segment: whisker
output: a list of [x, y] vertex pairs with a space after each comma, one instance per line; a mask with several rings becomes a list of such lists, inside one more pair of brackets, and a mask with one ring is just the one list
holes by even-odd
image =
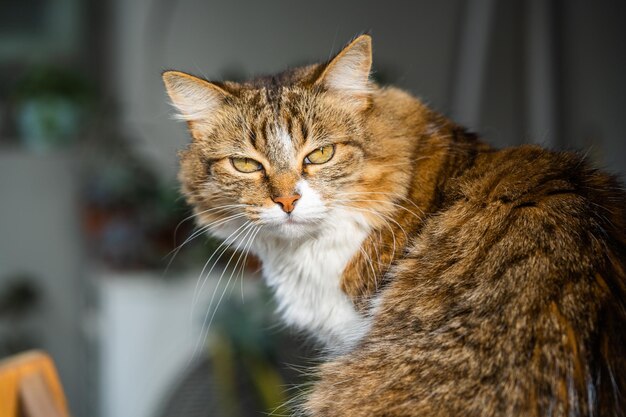
[[394, 259], [396, 251], [397, 245], [395, 234], [392, 227], [387, 220], [389, 220], [397, 225], [404, 234], [406, 239], [408, 240], [408, 236], [405, 231], [400, 224], [388, 216], [386, 216], [373, 210], [358, 207], [348, 206], [335, 206], [340, 207], [348, 210], [352, 209], [363, 212], [370, 213], [377, 216], [384, 222], [386, 226], [389, 230], [391, 234], [393, 244], [392, 251], [391, 259]]
[[[193, 313], [196, 304], [198, 300], [199, 295], [204, 287], [209, 276], [214, 267], [221, 257], [227, 250], [232, 244], [238, 235], [231, 241], [229, 242], [230, 239], [249, 223], [248, 221], [240, 226], [219, 245], [213, 252], [209, 258], [205, 263], [201, 271], [195, 286], [193, 295], [191, 308], [190, 315], [190, 321], [193, 317]], [[220, 254], [219, 254], [209, 272], [205, 276], [205, 271], [209, 263], [222, 247], [225, 247]], [[200, 285], [201, 280], [202, 284]]]
[[[246, 227], [242, 232], [247, 230], [246, 234], [239, 243], [225, 265], [223, 270], [219, 277], [209, 303], [201, 329], [201, 333], [194, 350], [194, 357], [199, 344], [207, 337], [209, 330], [218, 308], [225, 294], [233, 275], [232, 272], [222, 292], [214, 308], [213, 303], [221, 282], [229, 266], [240, 247], [250, 233], [254, 231], [255, 225], [249, 221], [246, 226]], [[213, 312], [207, 326], [207, 322], [211, 309]], [[232, 269], [236, 269], [240, 258]]]
[[[248, 249], [248, 245], [258, 226], [253, 226], [252, 230], [248, 233], [242, 239], [243, 247], [240, 251], [238, 246], [235, 253], [239, 255], [231, 273], [231, 278], [234, 276], [238, 277], [241, 273], [242, 276], [244, 271], [245, 266], [245, 262], [242, 262], [245, 256]], [[234, 289], [235, 285], [231, 286], [231, 294]], [[242, 293], [242, 301], [243, 299], [243, 292]], [[235, 278], [236, 283], [237, 278]], [[241, 290], [243, 291], [243, 286]], [[229, 280], [230, 283], [230, 277]]]
[[[378, 212], [374, 210], [361, 207], [357, 207], [346, 205], [338, 205], [334, 207], [340, 207], [349, 210], [355, 210], [360, 211], [365, 213], [369, 213], [379, 217], [387, 226], [393, 235], [393, 229], [390, 225], [388, 221], [390, 221], [397, 225], [404, 233], [405, 237], [409, 237], [399, 223], [389, 216]], [[395, 243], [394, 246], [395, 249]]]
[[334, 201], [343, 202], [375, 202], [384, 204], [388, 204], [406, 211], [407, 212], [415, 217], [420, 220], [423, 219], [423, 218], [412, 211], [401, 205], [393, 202], [384, 200], [368, 199], [353, 199], [343, 200], [339, 199]]
[[359, 248], [369, 265], [372, 273], [372, 279], [374, 280], [375, 288], [378, 289], [377, 276], [377, 275], [374, 269], [371, 259], [364, 249], [361, 247]]
[[244, 301], [243, 288], [243, 282], [245, 270], [245, 267], [247, 263], [248, 255], [256, 237], [260, 231], [263, 227], [261, 224], [256, 230], [249, 243], [247, 250], [245, 254], [244, 261], [241, 268], [241, 290], [242, 302]]
[[337, 192], [336, 195], [353, 195], [368, 194], [385, 195], [393, 197], [407, 202], [414, 206], [414, 207], [424, 215], [426, 214], [423, 211], [414, 201], [410, 199], [405, 196], [395, 193], [380, 191], [358, 191], [354, 192]]
[[[192, 356], [192, 358], [195, 358], [199, 348], [201, 341], [206, 339], [204, 328], [206, 324], [207, 317], [213, 303], [214, 299], [219, 287], [223, 273], [222, 274], [215, 287], [211, 297], [205, 318], [204, 318], [200, 333], [196, 342]], [[241, 226], [245, 227], [228, 245], [220, 254], [218, 258], [215, 261], [210, 271], [206, 275], [204, 279], [203, 285], [205, 284], [211, 272], [221, 257], [236, 240], [240, 235], [246, 231], [252, 222], [248, 222]], [[231, 260], [234, 254], [234, 252], [231, 256]], [[226, 269], [228, 265], [227, 263]]]
[[175, 237], [181, 225], [187, 221], [206, 213], [219, 210], [220, 211], [227, 208], [232, 208], [245, 207], [248, 205], [246, 204], [231, 204], [229, 205], [224, 205], [205, 210], [193, 214], [180, 221], [176, 226], [174, 230], [174, 237]]
[[168, 271], [175, 258], [183, 247], [202, 234], [211, 228], [225, 223], [231, 220], [241, 217], [245, 216], [245, 213], [237, 213], [239, 214], [232, 215], [222, 219], [218, 219], [206, 225], [201, 226], [200, 228], [196, 230], [181, 244], [168, 253], [165, 257], [166, 257], [173, 253], [173, 254], [167, 264], [163, 273], [165, 275]]
[[[345, 208], [357, 210], [370, 213], [380, 217], [382, 219], [386, 219], [390, 221], [396, 225], [402, 231], [405, 236], [405, 237], [408, 241], [408, 235], [403, 227], [395, 220], [391, 217], [382, 213], [380, 213], [374, 210], [361, 207], [347, 206], [342, 206]], [[340, 201], [342, 200], [338, 200], [336, 201]], [[345, 200], [348, 201], [349, 203], [349, 200]]]

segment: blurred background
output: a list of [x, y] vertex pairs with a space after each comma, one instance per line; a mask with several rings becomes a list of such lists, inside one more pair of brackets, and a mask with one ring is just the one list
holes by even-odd
[[449, 0], [380, 2], [359, 0], [300, 2], [287, 1], [169, 0], [2, 0], [0, 10], [0, 358], [28, 348], [43, 348], [55, 358], [74, 417], [249, 416], [285, 413], [278, 405], [299, 393], [292, 385], [304, 381], [315, 347], [277, 324], [269, 295], [258, 278], [258, 264], [193, 233], [194, 226], [176, 185], [177, 153], [188, 141], [184, 125], [173, 122], [160, 79], [162, 69], [176, 69], [215, 79], [239, 79], [328, 58], [355, 35], [367, 30], [373, 35], [375, 79], [407, 89], [437, 109], [471, 128], [499, 147], [534, 142], [554, 148], [581, 149], [599, 166], [626, 178], [626, 138], [623, 131], [626, 105], [626, 3], [620, 0]]

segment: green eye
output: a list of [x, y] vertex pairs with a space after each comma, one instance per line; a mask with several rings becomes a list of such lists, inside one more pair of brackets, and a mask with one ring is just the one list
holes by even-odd
[[335, 150], [335, 145], [328, 145], [319, 148], [307, 155], [307, 156], [304, 160], [304, 164], [322, 164], [327, 162], [333, 157]]
[[262, 164], [255, 160], [248, 158], [231, 158], [231, 162], [234, 168], [238, 171], [245, 173], [250, 173], [262, 170], [263, 168]]

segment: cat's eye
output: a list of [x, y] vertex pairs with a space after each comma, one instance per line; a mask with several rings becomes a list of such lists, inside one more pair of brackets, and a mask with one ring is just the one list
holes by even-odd
[[327, 162], [333, 157], [335, 150], [335, 145], [328, 145], [319, 148], [307, 155], [304, 160], [305, 164], [322, 164]]
[[263, 165], [257, 161], [253, 159], [247, 158], [231, 158], [231, 162], [234, 168], [238, 171], [245, 173], [250, 173], [262, 170], [263, 169]]

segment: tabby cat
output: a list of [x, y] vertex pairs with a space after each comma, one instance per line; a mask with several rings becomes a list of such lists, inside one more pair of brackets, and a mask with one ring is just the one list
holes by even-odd
[[332, 416], [626, 416], [626, 195], [616, 178], [591, 168], [585, 159], [573, 153], [548, 151], [536, 146], [496, 150], [403, 91], [377, 85], [369, 78], [372, 60], [370, 35], [358, 36], [329, 61], [243, 82], [212, 82], [173, 70], [162, 74], [168, 94], [180, 117], [187, 122], [193, 141], [181, 155], [181, 186], [201, 225], [239, 250], [250, 250], [261, 259], [264, 279], [276, 295], [279, 311], [286, 322], [313, 335], [328, 351], [315, 383], [297, 412], [313, 417]]

